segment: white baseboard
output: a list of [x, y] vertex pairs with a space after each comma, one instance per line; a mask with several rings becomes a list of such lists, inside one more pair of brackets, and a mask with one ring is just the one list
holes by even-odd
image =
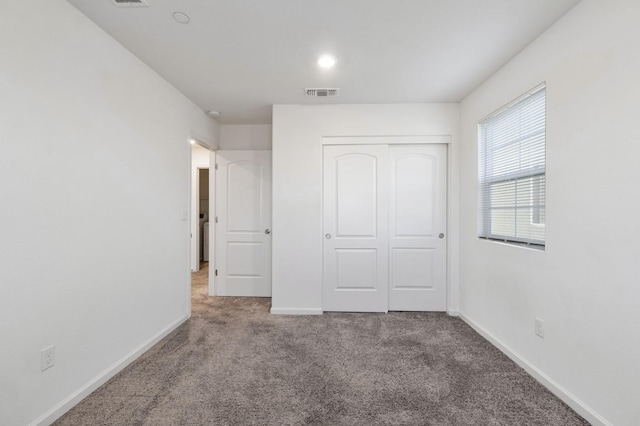
[[452, 316], [456, 317], [460, 316], [460, 312], [457, 310], [450, 309], [446, 311], [449, 316]]
[[324, 311], [320, 308], [275, 308], [271, 307], [270, 313], [276, 315], [322, 315]]
[[511, 359], [555, 395], [594, 426], [614, 426], [590, 407], [558, 383], [519, 354], [506, 345], [500, 342], [495, 336], [466, 316], [464, 313], [458, 312], [458, 316], [478, 333]]
[[86, 397], [134, 361], [149, 349], [187, 320], [191, 315], [186, 315], [171, 324], [111, 366], [106, 369], [52, 408], [29, 424], [31, 426], [43, 426], [50, 425]]

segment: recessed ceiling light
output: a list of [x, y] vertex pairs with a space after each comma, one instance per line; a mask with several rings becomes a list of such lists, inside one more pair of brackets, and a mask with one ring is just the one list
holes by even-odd
[[317, 64], [322, 68], [326, 69], [331, 68], [336, 64], [336, 58], [330, 55], [323, 55], [318, 58]]
[[190, 22], [190, 17], [184, 13], [180, 12], [174, 12], [172, 16], [177, 22], [182, 24], [186, 24]]
[[197, 142], [193, 139], [190, 139], [190, 143], [191, 145], [195, 145], [196, 143]]
[[209, 110], [205, 112], [207, 115], [213, 118], [218, 118], [222, 115], [221, 114], [219, 111]]

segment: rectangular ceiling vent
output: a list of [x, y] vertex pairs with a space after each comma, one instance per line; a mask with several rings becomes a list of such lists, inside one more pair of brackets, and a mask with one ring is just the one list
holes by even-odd
[[146, 0], [111, 0], [111, 1], [115, 6], [120, 7], [148, 7], [149, 5]]
[[339, 88], [306, 88], [305, 91], [307, 97], [334, 97], [339, 95]]

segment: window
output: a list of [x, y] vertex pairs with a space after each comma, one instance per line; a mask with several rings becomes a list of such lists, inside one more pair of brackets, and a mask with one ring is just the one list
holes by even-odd
[[479, 205], [479, 237], [483, 238], [545, 247], [545, 188], [546, 184], [545, 167], [545, 85], [541, 85], [492, 114], [479, 123], [479, 180], [480, 184]]

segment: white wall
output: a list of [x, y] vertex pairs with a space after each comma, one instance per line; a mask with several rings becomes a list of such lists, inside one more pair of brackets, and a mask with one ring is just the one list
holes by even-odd
[[[216, 123], [64, 0], [3, 1], [0, 21], [0, 260], [0, 425], [24, 425], [37, 420], [49, 422], [124, 362], [189, 316], [189, 228], [182, 216], [189, 208], [189, 137], [197, 134], [202, 141], [216, 145]], [[40, 372], [40, 349], [52, 344], [56, 347], [56, 366], [44, 372]]]
[[[459, 122], [458, 104], [412, 104], [408, 105], [324, 105], [320, 106], [276, 105], [273, 112], [273, 235], [272, 313], [318, 313], [322, 312], [322, 164], [322, 137], [333, 136], [391, 136], [450, 135], [449, 203], [450, 211], [449, 224], [457, 223], [458, 173], [456, 166]], [[450, 310], [457, 311], [457, 229], [449, 230], [450, 268]]]
[[[461, 107], [461, 170], [460, 309], [465, 318], [507, 350], [552, 387], [595, 424], [606, 422], [621, 426], [638, 424], [640, 417], [640, 289], [637, 264], [640, 253], [637, 239], [640, 234], [640, 166], [640, 3], [636, 0], [584, 0], [544, 34], [463, 101]], [[544, 80], [547, 84], [547, 251], [536, 251], [480, 240], [476, 237], [477, 175], [477, 123], [483, 117]], [[545, 339], [534, 336], [534, 316], [544, 319]]]
[[191, 222], [191, 271], [199, 271], [199, 240], [200, 236], [199, 217], [199, 172], [198, 170], [202, 168], [209, 168], [210, 162], [210, 150], [196, 144], [191, 146]]
[[272, 146], [272, 125], [220, 125], [220, 147], [224, 150], [271, 150]]

